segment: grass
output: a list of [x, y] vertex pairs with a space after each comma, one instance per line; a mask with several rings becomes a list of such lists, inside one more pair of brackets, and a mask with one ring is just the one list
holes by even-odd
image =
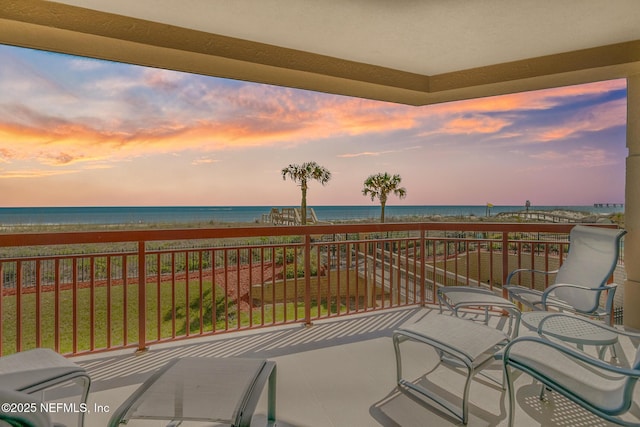
[[[176, 281], [175, 286], [169, 281], [161, 282], [159, 290], [159, 305], [157, 283], [146, 284], [146, 334], [148, 342], [187, 335], [187, 324], [189, 324], [189, 336], [213, 332], [215, 322], [215, 331], [231, 330], [248, 327], [249, 325], [274, 324], [304, 319], [304, 303], [301, 295], [297, 301], [266, 303], [261, 307], [254, 307], [251, 314], [246, 310], [241, 311], [238, 318], [235, 303], [229, 303], [225, 316], [224, 290], [216, 286], [216, 304], [212, 297], [212, 284], [210, 280], [202, 283], [203, 294], [201, 298], [199, 283], [189, 282], [189, 304], [187, 304], [187, 286], [185, 281]], [[74, 293], [72, 289], [60, 291], [58, 296], [59, 338], [58, 352], [64, 354], [111, 347], [117, 347], [138, 343], [138, 284], [131, 284], [126, 286], [126, 300], [123, 285], [111, 286], [108, 300], [107, 286], [96, 287], [93, 291], [93, 345], [91, 341], [91, 288], [76, 289], [76, 321], [74, 324]], [[30, 293], [21, 295], [21, 313], [20, 322], [23, 350], [38, 346], [56, 348], [56, 329], [55, 318], [56, 296], [55, 292], [43, 292], [40, 296], [40, 343], [36, 343], [36, 293]], [[17, 352], [17, 300], [15, 295], [4, 295], [2, 299], [2, 355]], [[345, 306], [336, 307], [335, 300], [328, 306], [321, 301], [320, 306], [312, 303], [312, 315], [324, 316]]]

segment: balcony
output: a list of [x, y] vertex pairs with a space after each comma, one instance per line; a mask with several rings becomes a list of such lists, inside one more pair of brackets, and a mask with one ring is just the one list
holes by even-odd
[[[70, 356], [88, 369], [94, 382], [89, 402], [113, 410], [157, 369], [176, 356], [270, 358], [278, 363], [278, 425], [458, 425], [455, 420], [433, 406], [421, 404], [395, 387], [395, 365], [391, 334], [399, 326], [436, 313], [434, 284], [486, 286], [499, 292], [509, 270], [530, 265], [547, 271], [559, 265], [568, 248], [567, 224], [448, 223], [422, 223], [167, 230], [110, 231], [0, 235], [2, 292], [2, 355], [43, 345]], [[576, 425], [572, 420], [588, 425], [604, 425], [593, 417], [556, 398], [551, 406], [536, 399], [539, 391], [526, 376], [518, 379], [518, 425]], [[471, 425], [507, 425], [501, 387], [479, 377], [471, 388]], [[437, 354], [419, 345], [409, 347], [408, 377], [418, 378], [437, 367]], [[434, 377], [428, 376], [440, 393], [455, 401], [462, 388], [463, 376], [451, 369], [439, 367]], [[90, 413], [86, 426], [105, 425], [110, 413]], [[522, 277], [523, 285], [541, 287], [548, 285], [544, 277]], [[497, 327], [505, 319], [495, 312], [490, 323]], [[500, 378], [499, 364], [486, 370], [491, 375]], [[257, 416], [264, 416], [266, 403], [262, 402]]]
[[[395, 328], [420, 318], [438, 315], [437, 307], [428, 305], [423, 308], [410, 307], [317, 321], [310, 329], [299, 325], [287, 325], [275, 328], [245, 331], [154, 346], [145, 354], [137, 355], [127, 350], [83, 356], [73, 359], [88, 369], [94, 381], [88, 407], [109, 406], [109, 412], [89, 414], [85, 423], [88, 427], [106, 425], [110, 415], [146, 378], [174, 357], [236, 357], [267, 358], [277, 362], [277, 417], [279, 426], [453, 426], [461, 424], [435, 405], [420, 402], [409, 393], [399, 391], [395, 386], [395, 362], [391, 334]], [[610, 425], [556, 395], [547, 404], [538, 399], [539, 388], [530, 377], [523, 375], [516, 380], [517, 390], [516, 425], [558, 426], [579, 425], [600, 427]], [[417, 379], [424, 384], [429, 381], [435, 391], [459, 404], [464, 378], [460, 372], [442, 365], [437, 368], [437, 354], [426, 347], [417, 344], [403, 349], [407, 377]], [[470, 388], [470, 426], [507, 426], [506, 409], [502, 388], [478, 375]], [[265, 392], [256, 411], [256, 425], [267, 416]], [[490, 376], [501, 379], [500, 364], [494, 364], [483, 370]], [[498, 326], [505, 319], [496, 314], [489, 319], [492, 326]], [[58, 419], [74, 426], [75, 418], [70, 415], [65, 419], [63, 414]], [[160, 425], [136, 422], [132, 426]], [[478, 314], [469, 312], [468, 317], [472, 319]], [[428, 380], [421, 377], [429, 372]]]

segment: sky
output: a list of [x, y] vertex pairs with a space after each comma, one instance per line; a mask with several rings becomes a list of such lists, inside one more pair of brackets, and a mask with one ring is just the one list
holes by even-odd
[[382, 172], [400, 174], [408, 195], [402, 201], [390, 196], [388, 205], [522, 205], [529, 199], [532, 205], [586, 205], [624, 202], [626, 143], [626, 83], [624, 79], [486, 98], [417, 107], [143, 67], [0, 45], [0, 188], [4, 207], [71, 206], [288, 206], [300, 203], [300, 191], [292, 181], [284, 181], [280, 171], [287, 165], [315, 161], [333, 174], [326, 186], [311, 182], [308, 193], [308, 205], [367, 205], [375, 202], [362, 195], [363, 182], [370, 175]]

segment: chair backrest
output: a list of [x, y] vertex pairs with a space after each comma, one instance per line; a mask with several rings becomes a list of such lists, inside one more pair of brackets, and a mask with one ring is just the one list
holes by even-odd
[[[568, 254], [556, 276], [555, 283], [575, 284], [591, 288], [600, 288], [605, 285], [615, 269], [619, 255], [620, 241], [626, 230], [593, 227], [577, 225], [570, 231], [570, 245]], [[600, 292], [584, 291], [573, 288], [558, 288], [556, 294], [559, 298], [573, 306], [576, 310], [588, 313], [596, 311], [599, 305]]]

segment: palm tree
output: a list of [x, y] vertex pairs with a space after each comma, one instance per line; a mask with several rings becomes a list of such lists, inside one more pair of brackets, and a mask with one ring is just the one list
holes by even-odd
[[282, 169], [282, 176], [285, 181], [288, 175], [292, 181], [299, 183], [302, 193], [301, 206], [302, 224], [306, 225], [306, 210], [307, 205], [306, 198], [308, 186], [308, 181], [313, 179], [324, 185], [330, 180], [331, 174], [329, 170], [319, 165], [315, 162], [306, 162], [301, 165], [291, 164], [287, 167]]
[[386, 172], [369, 176], [364, 182], [364, 187], [362, 191], [363, 195], [370, 195], [372, 201], [378, 198], [381, 205], [381, 223], [385, 223], [385, 208], [389, 193], [392, 193], [401, 199], [406, 196], [406, 190], [404, 187], [400, 187], [401, 179], [400, 175], [396, 174], [391, 176]]

